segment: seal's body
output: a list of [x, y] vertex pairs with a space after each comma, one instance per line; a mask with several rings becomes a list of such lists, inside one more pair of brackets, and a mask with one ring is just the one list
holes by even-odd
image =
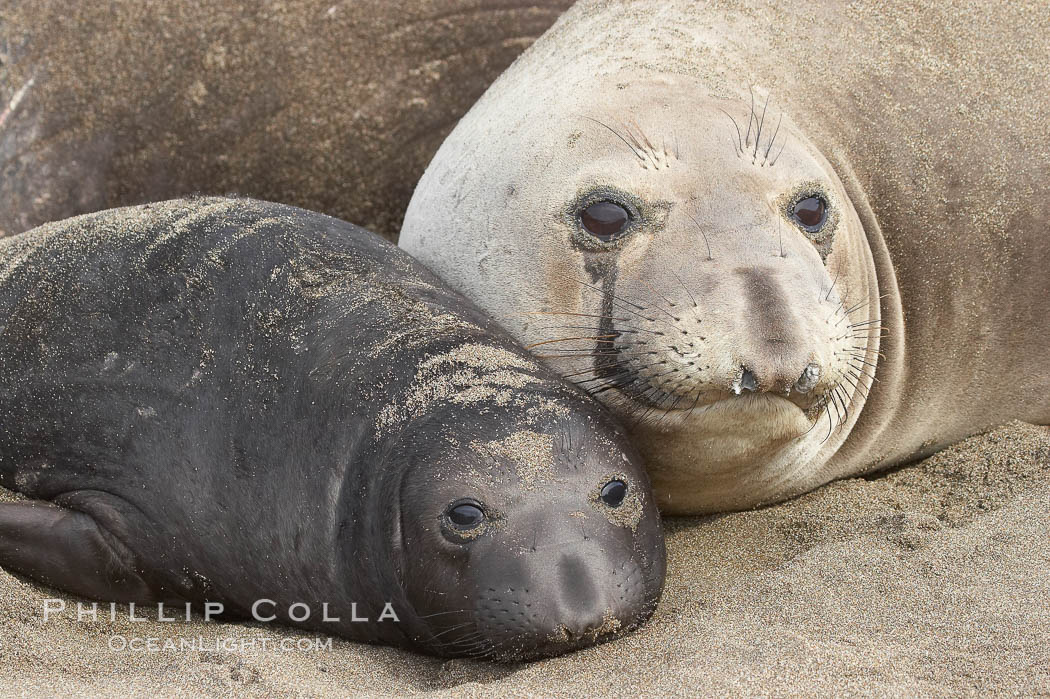
[[[348, 223], [290, 207], [242, 199], [200, 199], [113, 210], [49, 225], [0, 242], [0, 484], [35, 500], [0, 505], [0, 564], [75, 594], [112, 601], [219, 602], [237, 616], [268, 616], [365, 641], [402, 645], [433, 653], [517, 658], [560, 652], [608, 638], [638, 624], [652, 612], [661, 587], [665, 560], [659, 522], [645, 475], [620, 429], [584, 394], [534, 362], [481, 313], [397, 248]], [[388, 602], [399, 620], [380, 618]]]
[[1050, 378], [1045, 349], [1050, 332], [1050, 102], [1050, 61], [1043, 8], [1031, 2], [992, 7], [977, 1], [906, 8], [889, 3], [781, 2], [712, 5], [677, 0], [665, 3], [579, 2], [500, 78], [446, 140], [418, 186], [402, 231], [400, 244], [626, 418], [643, 449], [661, 508], [674, 513], [747, 508], [803, 492], [832, 479], [906, 462], [1009, 418], [1050, 423]]
[[297, 205], [358, 222], [386, 236], [395, 236], [415, 182], [449, 130], [499, 74], [571, 4], [571, 0], [544, 0], [532, 3], [503, 0], [355, 0], [347, 4], [325, 0], [287, 0], [266, 7], [249, 0], [155, 0], [70, 3], [63, 0], [4, 0], [0, 5], [0, 234], [17, 234], [43, 223], [103, 209], [188, 195], [238, 193]]

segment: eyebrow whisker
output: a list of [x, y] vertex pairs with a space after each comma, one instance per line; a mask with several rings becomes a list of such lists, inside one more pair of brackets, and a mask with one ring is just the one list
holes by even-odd
[[629, 142], [624, 136], [607, 124], [601, 121], [585, 115], [583, 118], [587, 119], [603, 127], [612, 133], [630, 149], [632, 153], [644, 163], [646, 159], [641, 151]]

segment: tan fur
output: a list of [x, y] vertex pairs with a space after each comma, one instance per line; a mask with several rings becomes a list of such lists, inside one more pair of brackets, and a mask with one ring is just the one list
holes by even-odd
[[[1050, 423], [1050, 378], [1045, 349], [1050, 333], [1050, 186], [1050, 140], [1048, 18], [1039, 5], [956, 2], [921, 8], [878, 2], [695, 3], [677, 2], [580, 2], [503, 75], [449, 136], [420, 182], [406, 216], [400, 244], [501, 320], [513, 334], [627, 418], [648, 459], [658, 499], [666, 512], [685, 513], [744, 508], [789, 497], [833, 479], [905, 462], [1010, 418]], [[610, 189], [627, 197], [638, 213], [630, 234], [611, 246], [590, 245], [574, 214], [581, 202]], [[791, 222], [785, 210], [794, 192], [819, 188], [832, 205], [833, 237], [814, 240]], [[611, 344], [620, 367], [632, 368], [632, 386], [611, 388], [597, 368]], [[809, 363], [821, 367], [820, 380], [809, 394], [786, 393]], [[737, 395], [743, 366], [755, 372], [758, 392]]]

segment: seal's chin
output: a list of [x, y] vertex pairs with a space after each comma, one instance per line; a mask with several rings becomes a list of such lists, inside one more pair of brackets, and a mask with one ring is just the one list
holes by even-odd
[[620, 394], [618, 403], [605, 398], [624, 417], [632, 436], [646, 457], [655, 497], [662, 510], [669, 514], [692, 514], [744, 509], [775, 501], [801, 490], [807, 476], [806, 466], [823, 446], [828, 434], [822, 410], [807, 411], [787, 398], [769, 393], [750, 393], [742, 395], [730, 395], [694, 408], [663, 410], [630, 402]]
[[765, 393], [725, 397], [698, 407], [662, 411], [654, 407], [622, 402], [613, 409], [623, 415], [632, 433], [650, 456], [650, 470], [655, 475], [670, 464], [676, 464], [683, 474], [699, 479], [697, 488], [708, 488], [712, 480], [735, 482], [774, 467], [785, 453], [799, 450], [809, 435], [816, 435], [815, 420], [791, 400]]

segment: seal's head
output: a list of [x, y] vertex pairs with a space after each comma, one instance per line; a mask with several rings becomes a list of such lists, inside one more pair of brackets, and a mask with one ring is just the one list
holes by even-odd
[[[412, 617], [401, 619], [418, 646], [430, 653], [516, 660], [553, 655], [609, 640], [638, 627], [653, 613], [663, 585], [665, 556], [659, 515], [645, 471], [624, 430], [597, 405], [535, 365], [540, 377], [500, 367], [473, 377], [464, 393], [450, 392], [451, 400], [432, 407], [391, 434], [383, 468], [398, 475], [396, 506], [385, 519], [398, 565], [398, 580]], [[502, 395], [493, 395], [489, 389], [499, 384]], [[513, 387], [529, 381], [527, 392]], [[471, 372], [460, 367], [459, 377]]]
[[[422, 625], [416, 639], [428, 652], [516, 660], [558, 654], [614, 638], [641, 625], [654, 611], [664, 576], [664, 551], [659, 518], [641, 462], [624, 437], [604, 417], [575, 411], [537, 431], [535, 420], [514, 421], [497, 411], [487, 416], [460, 416], [456, 440], [435, 439], [431, 428], [442, 429], [438, 422], [418, 426], [401, 444], [404, 456], [417, 466], [406, 473], [401, 485], [399, 533], [404, 594]], [[477, 437], [463, 443], [459, 439], [472, 432]]]
[[[501, 84], [457, 127], [420, 183], [406, 217], [400, 244], [501, 320], [517, 338], [625, 417], [647, 460], [659, 505], [668, 512], [699, 512], [750, 507], [807, 490], [835, 476], [825, 466], [855, 421], [877, 350], [877, 292], [865, 236], [847, 193], [829, 162], [787, 115], [766, 106], [765, 95], [715, 95], [691, 78], [677, 75], [623, 75], [518, 94], [520, 112], [511, 117], [504, 103], [513, 93]], [[475, 166], [458, 154], [485, 151]], [[539, 113], [562, 115], [552, 121]]]

